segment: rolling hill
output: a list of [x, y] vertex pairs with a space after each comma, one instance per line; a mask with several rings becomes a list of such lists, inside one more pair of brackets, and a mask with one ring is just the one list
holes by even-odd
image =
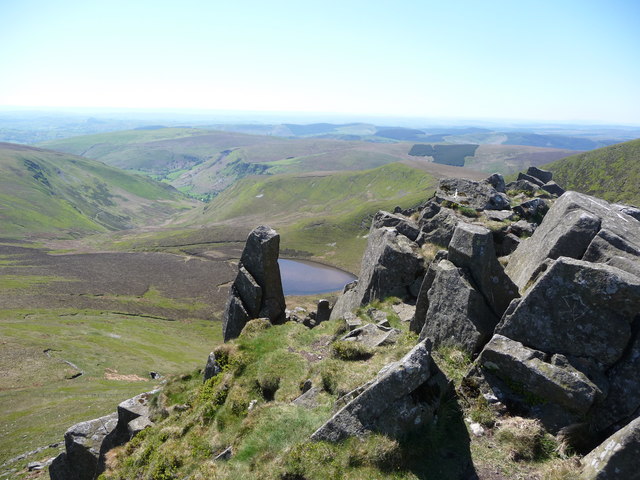
[[161, 184], [143, 176], [122, 171], [99, 162], [76, 156], [15, 144], [0, 143], [0, 229], [4, 236], [18, 237], [34, 233], [43, 233], [67, 236], [76, 236], [84, 233], [131, 228], [151, 223], [160, 223], [176, 212], [193, 207], [195, 203], [185, 198], [170, 186]]
[[551, 170], [554, 174], [554, 179], [565, 188], [600, 197], [611, 202], [622, 202], [640, 206], [640, 139], [631, 141], [622, 143], [579, 154], [548, 164], [544, 168]]

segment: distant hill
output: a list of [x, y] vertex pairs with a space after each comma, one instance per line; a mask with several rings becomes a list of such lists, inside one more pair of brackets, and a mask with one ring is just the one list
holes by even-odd
[[191, 208], [194, 204], [170, 186], [161, 184], [143, 176], [122, 171], [99, 162], [67, 154], [14, 144], [0, 143], [0, 232], [5, 236], [13, 237], [45, 232], [57, 235], [74, 235], [89, 232], [124, 229], [151, 223], [160, 223], [181, 209]]
[[612, 202], [621, 202], [640, 206], [640, 139], [638, 139], [571, 156], [544, 166], [554, 173], [554, 179], [565, 188], [600, 197]]
[[594, 140], [587, 138], [582, 138], [574, 136], [556, 135], [551, 134], [545, 135], [522, 132], [507, 133], [507, 139], [502, 143], [505, 145], [524, 145], [540, 147], [555, 148], [575, 150], [590, 150], [602, 147], [616, 142], [615, 141], [599, 140]]

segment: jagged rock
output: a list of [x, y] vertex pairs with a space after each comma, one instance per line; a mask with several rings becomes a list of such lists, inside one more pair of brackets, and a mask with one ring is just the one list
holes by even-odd
[[534, 348], [549, 353], [560, 353], [565, 355], [592, 359], [608, 368], [620, 359], [631, 336], [631, 323], [639, 312], [640, 300], [640, 278], [614, 267], [561, 257], [554, 262], [538, 279], [518, 302], [512, 303], [495, 332]]
[[538, 179], [543, 183], [547, 183], [551, 181], [553, 177], [552, 172], [540, 169], [534, 166], [530, 166], [527, 171], [527, 175], [534, 177]]
[[426, 242], [432, 243], [446, 248], [450, 241], [456, 227], [461, 221], [454, 211], [448, 208], [441, 208], [436, 215], [426, 220], [420, 219], [419, 224], [421, 229], [421, 233], [418, 239], [418, 243], [422, 244]]
[[429, 306], [429, 299], [428, 292], [432, 285], [437, 271], [437, 267], [441, 260], [446, 259], [447, 255], [447, 250], [439, 250], [430, 264], [423, 279], [419, 293], [416, 300], [416, 306], [414, 314], [410, 324], [410, 330], [418, 334], [420, 333], [423, 328]]
[[385, 345], [389, 345], [395, 343], [401, 332], [397, 329], [377, 324], [370, 323], [355, 329], [343, 336], [340, 340], [343, 341], [352, 341], [361, 343], [366, 346], [373, 348]]
[[400, 233], [415, 242], [420, 232], [420, 228], [417, 223], [410, 219], [403, 216], [382, 211], [378, 211], [375, 215], [372, 222], [372, 228], [393, 227]]
[[[597, 262], [615, 264], [617, 267], [634, 273], [640, 254], [640, 231], [637, 220], [617, 210], [605, 201], [575, 192], [566, 192], [555, 203], [546, 215], [542, 223], [531, 237], [522, 243], [512, 255], [506, 272], [521, 289], [531, 280], [532, 274], [538, 270], [546, 258], [554, 259], [563, 256]], [[615, 257], [628, 258], [629, 262], [621, 261]]]
[[505, 193], [505, 181], [502, 175], [498, 173], [494, 173], [485, 180], [488, 184], [492, 186], [497, 192], [501, 193]]
[[530, 181], [520, 179], [514, 182], [511, 182], [506, 185], [506, 190], [509, 192], [515, 191], [518, 192], [523, 192], [529, 195], [533, 195], [539, 188], [537, 184], [529, 182]]
[[[557, 354], [550, 357], [543, 352], [525, 346], [521, 343], [496, 333], [485, 347], [478, 358], [477, 363], [483, 370], [485, 380], [501, 395], [497, 397], [506, 404], [513, 406], [516, 402], [520, 410], [528, 410], [528, 414], [540, 418], [547, 427], [556, 430], [585, 416], [593, 404], [602, 394], [599, 388], [583, 373], [572, 366], [564, 356]], [[497, 384], [496, 378], [502, 381]]]
[[102, 445], [105, 438], [115, 430], [118, 423], [118, 413], [113, 413], [106, 416], [77, 424], [69, 428], [64, 435], [65, 441], [65, 452], [59, 455], [52, 463], [49, 470], [51, 480], [92, 480], [102, 471], [98, 471], [99, 461]]
[[406, 297], [409, 293], [409, 287], [424, 271], [423, 261], [418, 246], [413, 242], [393, 228], [384, 227], [378, 229], [372, 227], [368, 240], [368, 244], [362, 260], [361, 269], [358, 282], [354, 288], [347, 291], [338, 299], [331, 314], [331, 319], [342, 318], [347, 313], [376, 299], [382, 299], [389, 296]]
[[428, 292], [428, 309], [420, 335], [420, 340], [430, 339], [436, 347], [443, 344], [451, 344], [459, 346], [469, 353], [477, 353], [491, 337], [494, 328], [498, 322], [498, 317], [491, 311], [484, 298], [472, 285], [470, 280], [464, 270], [457, 267], [448, 260], [441, 260], [434, 269], [435, 275], [432, 285]]
[[513, 211], [522, 218], [527, 219], [533, 219], [538, 218], [546, 214], [549, 209], [548, 205], [543, 199], [539, 198], [535, 198], [524, 202], [517, 206], [513, 207]]
[[325, 321], [329, 320], [331, 312], [331, 309], [329, 301], [325, 299], [319, 299], [317, 305], [317, 309], [315, 321], [316, 325], [317, 325]]
[[311, 436], [311, 440], [336, 442], [351, 436], [363, 436], [370, 432], [378, 432], [394, 437], [404, 435], [430, 422], [438, 410], [441, 400], [449, 389], [447, 380], [432, 360], [429, 349], [425, 343], [419, 343], [402, 359], [385, 367], [378, 375], [375, 380], [370, 383]]
[[488, 220], [496, 221], [501, 222], [511, 220], [515, 217], [515, 212], [511, 210], [485, 210], [483, 213]]
[[632, 206], [620, 204], [612, 204], [611, 206], [614, 210], [629, 216], [636, 219], [636, 220], [640, 221], [640, 209]]
[[[117, 408], [118, 422], [116, 431], [118, 438], [115, 442], [119, 445], [127, 442], [140, 430], [136, 430], [141, 426], [152, 425], [149, 419], [149, 400], [156, 391], [152, 391], [143, 393], [120, 403]], [[130, 422], [138, 420], [135, 425], [131, 426]]]
[[524, 180], [529, 182], [537, 186], [537, 187], [541, 187], [546, 183], [537, 178], [521, 172], [518, 175], [517, 180]]
[[208, 357], [206, 365], [204, 370], [203, 377], [203, 383], [210, 378], [219, 374], [222, 370], [215, 357], [215, 353], [211, 352]]
[[550, 193], [559, 197], [560, 196], [565, 193], [565, 190], [561, 187], [555, 182], [554, 181], [550, 181], [550, 182], [544, 184], [541, 188], [546, 191]]
[[275, 324], [285, 322], [285, 303], [279, 267], [277, 262], [279, 254], [279, 236], [276, 231], [267, 226], [259, 226], [249, 234], [240, 260], [238, 274], [231, 288], [223, 319], [223, 341], [238, 337], [247, 321], [253, 318], [265, 317]]
[[445, 201], [475, 209], [479, 211], [486, 210], [506, 210], [510, 208], [509, 199], [504, 193], [499, 192], [490, 184], [487, 181], [479, 182], [463, 179], [449, 178], [440, 181], [436, 195], [436, 199], [441, 203]]
[[477, 288], [497, 317], [500, 318], [512, 300], [519, 296], [517, 287], [505, 273], [496, 256], [492, 233], [486, 228], [479, 225], [464, 223], [460, 223], [456, 228], [448, 249], [448, 260], [458, 267], [465, 268], [470, 274]]
[[639, 462], [640, 454], [640, 416], [612, 435], [582, 459], [583, 470], [580, 479], [585, 480], [640, 480]]

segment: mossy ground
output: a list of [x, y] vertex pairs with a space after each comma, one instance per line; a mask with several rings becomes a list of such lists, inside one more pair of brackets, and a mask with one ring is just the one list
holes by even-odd
[[[344, 359], [330, 348], [344, 329], [340, 321], [325, 322], [311, 331], [297, 322], [274, 327], [259, 321], [251, 322], [239, 338], [216, 349], [223, 372], [204, 383], [199, 372], [173, 377], [153, 401], [156, 425], [110, 455], [109, 467], [100, 480], [149, 479], [339, 479], [458, 479], [472, 468], [479, 472], [492, 471], [494, 476], [480, 476], [493, 479], [550, 479], [571, 478], [545, 476], [544, 469], [559, 468], [563, 460], [555, 453], [553, 439], [543, 434], [534, 437], [546, 438], [545, 448], [532, 457], [514, 458], [508, 439], [499, 440], [500, 427], [488, 428], [484, 438], [470, 437], [463, 419], [472, 413], [473, 407], [452, 397], [445, 401], [436, 421], [406, 438], [395, 439], [374, 433], [362, 439], [352, 438], [339, 443], [311, 442], [309, 436], [331, 416], [338, 398], [373, 378], [384, 365], [399, 359], [415, 345], [417, 338], [392, 312], [389, 301], [374, 306], [388, 311], [389, 323], [403, 331], [397, 344], [376, 349], [364, 360]], [[457, 387], [470, 359], [456, 348], [447, 348], [434, 353], [434, 358]], [[306, 379], [319, 389], [315, 408], [307, 408], [293, 404]], [[229, 460], [213, 460], [229, 446], [234, 453]]]

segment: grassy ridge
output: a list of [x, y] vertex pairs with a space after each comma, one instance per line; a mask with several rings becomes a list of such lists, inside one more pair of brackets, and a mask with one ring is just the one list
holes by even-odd
[[565, 188], [596, 196], [612, 202], [621, 202], [640, 205], [640, 139], [639, 139], [576, 155], [548, 164], [544, 167], [554, 172], [554, 180]]
[[0, 144], [0, 227], [5, 235], [18, 235], [41, 232], [52, 233], [73, 233], [102, 231], [129, 227], [163, 219], [181, 209], [188, 208], [190, 203], [173, 189], [145, 177], [124, 172], [95, 161], [60, 153], [9, 144]]

